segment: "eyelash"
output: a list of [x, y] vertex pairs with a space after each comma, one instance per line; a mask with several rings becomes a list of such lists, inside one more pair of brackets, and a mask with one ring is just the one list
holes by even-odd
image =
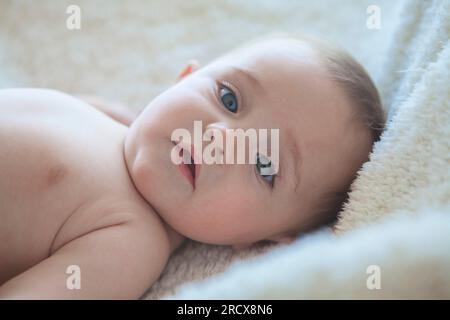
[[[223, 104], [220, 94], [221, 89], [225, 88], [226, 89], [230, 91], [235, 95], [237, 100], [238, 108], [235, 114], [239, 112], [243, 105], [239, 90], [233, 84], [228, 81], [224, 80], [217, 82], [217, 86], [216, 93], [218, 100], [220, 104]], [[232, 114], [234, 112], [228, 111]]]
[[[273, 189], [275, 185], [275, 181], [277, 180], [278, 176], [278, 174], [270, 175], [272, 178], [272, 182], [269, 182], [269, 181], [265, 179], [263, 175], [261, 175], [259, 168], [258, 170], [259, 156], [261, 154], [257, 153], [256, 155], [257, 159], [255, 166], [255, 174], [256, 174], [258, 179], [260, 180], [265, 184], [269, 186], [269, 187]], [[271, 163], [271, 160], [269, 160], [269, 163]]]

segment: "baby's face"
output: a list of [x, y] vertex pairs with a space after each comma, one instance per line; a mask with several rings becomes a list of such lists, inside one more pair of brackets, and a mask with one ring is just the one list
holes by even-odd
[[[202, 242], [217, 244], [231, 244], [250, 243], [262, 240], [281, 240], [302, 226], [306, 229], [314, 225], [314, 210], [324, 193], [350, 181], [371, 147], [370, 136], [354, 124], [352, 108], [340, 88], [328, 79], [325, 71], [308, 45], [284, 40], [272, 40], [255, 44], [227, 55], [185, 76], [175, 85], [154, 99], [131, 126], [125, 144], [125, 156], [130, 174], [138, 190], [165, 221], [184, 236]], [[170, 139], [175, 129], [186, 128], [194, 138], [194, 121], [201, 121], [203, 129], [270, 129], [279, 129], [279, 154], [278, 173], [271, 177], [261, 176], [259, 164], [197, 164], [194, 186], [170, 157], [175, 143]], [[203, 149], [211, 142], [203, 142]]]

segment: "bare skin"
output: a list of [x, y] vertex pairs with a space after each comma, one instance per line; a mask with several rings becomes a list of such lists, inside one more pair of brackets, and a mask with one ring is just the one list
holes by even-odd
[[[91, 105], [62, 93], [48, 90], [26, 89], [0, 90], [0, 285], [0, 298], [55, 298], [59, 299], [120, 298], [138, 298], [160, 275], [171, 253], [187, 238], [211, 244], [233, 245], [237, 250], [262, 240], [291, 242], [299, 225], [309, 228], [314, 223], [313, 208], [326, 191], [347, 183], [366, 159], [371, 148], [369, 133], [352, 124], [352, 109], [341, 90], [328, 80], [325, 72], [306, 45], [277, 42], [259, 44], [217, 60], [201, 69], [192, 61], [180, 73], [177, 84], [153, 100], [128, 128], [133, 117], [114, 106], [108, 117], [108, 105], [99, 99], [85, 98]], [[255, 173], [254, 165], [203, 165], [194, 189], [169, 158], [173, 144], [170, 139], [172, 130], [179, 128], [191, 128], [194, 120], [202, 120], [205, 127], [230, 128], [278, 128], [280, 132], [280, 176], [275, 177], [275, 186], [270, 186]], [[218, 83], [231, 83], [241, 109], [234, 114], [226, 110], [220, 100]], [[82, 273], [82, 290], [66, 289], [67, 267], [78, 264]], [[246, 71], [251, 73], [257, 81], [245, 75]]]
[[[0, 90], [0, 143], [2, 150], [0, 161], [0, 236], [0, 298], [71, 298], [138, 298], [159, 276], [171, 252], [181, 244], [183, 238], [172, 231], [138, 193], [129, 177], [123, 157], [123, 142], [128, 128], [79, 100], [55, 91], [31, 89]], [[68, 290], [66, 286], [66, 268], [71, 265], [79, 265], [82, 273], [82, 290]]]

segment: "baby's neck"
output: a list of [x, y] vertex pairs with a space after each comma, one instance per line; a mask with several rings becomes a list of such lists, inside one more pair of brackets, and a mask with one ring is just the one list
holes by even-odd
[[[168, 224], [164, 221], [163, 222], [165, 227], [169, 238], [170, 247], [170, 251], [171, 253], [181, 245], [186, 239], [186, 237], [185, 237], [176, 231]], [[130, 179], [136, 191], [140, 196], [147, 204], [149, 206], [153, 208], [150, 203], [147, 202], [147, 201], [139, 191], [135, 184], [131, 174], [130, 173], [127, 160], [127, 153], [126, 151], [128, 134], [130, 129], [129, 128], [127, 134], [125, 137], [123, 143], [123, 156], [126, 169]]]

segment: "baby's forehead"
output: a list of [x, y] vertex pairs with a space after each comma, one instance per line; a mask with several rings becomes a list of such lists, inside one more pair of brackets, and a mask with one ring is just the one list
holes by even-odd
[[261, 84], [265, 82], [270, 83], [274, 80], [284, 80], [288, 83], [292, 81], [298, 81], [302, 77], [311, 77], [310, 73], [325, 72], [314, 50], [306, 43], [299, 41], [279, 39], [260, 41], [243, 46], [229, 52], [213, 62], [212, 65], [226, 71], [237, 69], [245, 70], [251, 73], [260, 80]]
[[241, 69], [252, 75], [261, 85], [262, 89], [255, 94], [255, 90], [245, 91], [246, 97], [249, 97], [253, 104], [257, 104], [261, 108], [266, 107], [267, 111], [283, 119], [283, 123], [290, 118], [296, 119], [296, 115], [304, 114], [311, 115], [319, 112], [320, 115], [327, 114], [321, 118], [338, 117], [344, 119], [348, 116], [347, 107], [336, 108], [332, 106], [347, 105], [344, 92], [330, 77], [328, 71], [320, 59], [315, 49], [305, 42], [281, 40], [261, 41], [238, 49], [225, 56], [221, 63], [224, 69]]
[[[317, 56], [316, 52], [306, 43], [299, 41], [276, 40], [260, 41], [238, 48], [219, 58], [210, 65], [213, 76], [226, 79], [237, 80], [238, 90], [242, 87], [245, 98], [259, 108], [266, 107], [266, 111], [272, 112], [285, 119], [290, 117], [291, 111], [296, 110], [300, 107], [325, 105], [331, 100], [335, 101], [340, 100], [341, 92], [330, 79], [327, 71]], [[249, 77], [243, 77], [241, 70], [255, 78], [261, 86], [255, 86], [256, 81], [248, 81]]]

